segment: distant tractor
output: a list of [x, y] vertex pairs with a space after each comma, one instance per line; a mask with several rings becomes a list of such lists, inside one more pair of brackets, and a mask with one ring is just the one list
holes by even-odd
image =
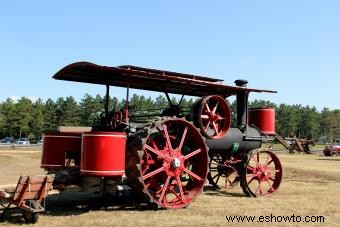
[[[247, 80], [235, 80], [236, 86], [223, 85], [221, 80], [212, 78], [133, 66], [106, 67], [86, 62], [78, 62], [65, 67], [54, 75], [53, 79], [106, 85], [106, 99], [100, 121], [89, 129], [72, 128], [55, 132], [46, 132], [43, 137], [43, 149], [41, 167], [51, 173], [55, 174], [54, 187], [62, 191], [75, 186], [85, 192], [92, 191], [102, 194], [109, 193], [122, 183], [128, 186], [143, 202], [162, 208], [182, 208], [191, 203], [202, 190], [207, 181], [216, 189], [220, 188], [223, 181], [231, 185], [240, 184], [245, 194], [249, 196], [262, 196], [271, 194], [278, 189], [282, 178], [282, 166], [276, 154], [269, 149], [261, 149], [261, 143], [275, 140], [275, 110], [269, 108], [248, 110], [248, 97], [250, 92], [274, 92], [272, 91], [247, 88]], [[158, 117], [147, 110], [131, 110], [129, 103], [129, 88], [164, 92], [169, 102], [169, 107], [161, 111]], [[109, 110], [109, 86], [127, 87], [125, 108]], [[237, 105], [237, 121], [235, 127], [231, 127], [231, 110], [225, 98], [236, 95]], [[188, 112], [184, 111], [181, 106], [184, 95], [199, 97]], [[168, 93], [183, 95], [178, 104], [172, 103]]]
[[323, 152], [324, 152], [324, 155], [327, 156], [339, 155], [340, 153], [340, 139], [336, 139], [334, 145], [326, 145], [326, 146]]
[[311, 154], [311, 150], [309, 146], [315, 146], [315, 141], [313, 140], [297, 138], [296, 136], [290, 137], [286, 137], [285, 139], [281, 138], [281, 136], [277, 134], [276, 135], [276, 139], [291, 153], [295, 153], [295, 151], [299, 152], [303, 152], [307, 154]]

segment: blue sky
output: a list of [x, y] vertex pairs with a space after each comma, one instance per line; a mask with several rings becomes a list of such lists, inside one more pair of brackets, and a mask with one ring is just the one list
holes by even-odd
[[[243, 78], [249, 80], [249, 87], [278, 90], [278, 94], [251, 94], [252, 99], [264, 99], [277, 103], [298, 104], [316, 106], [319, 110], [325, 107], [340, 110], [340, 1], [317, 0], [281, 1], [201, 1], [197, 0], [147, 1], [20, 1], [11, 0], [0, 2], [0, 101], [12, 96], [40, 97], [44, 99], [71, 95], [80, 100], [85, 93], [94, 94], [104, 94], [105, 87], [99, 86], [51, 80], [54, 73], [66, 65], [78, 61], [88, 61], [104, 65], [113, 66], [128, 64], [210, 76], [224, 79], [226, 84], [233, 84], [234, 79]], [[112, 88], [111, 93], [119, 97], [124, 97], [125, 90]], [[155, 95], [153, 92], [133, 91], [138, 94]]]

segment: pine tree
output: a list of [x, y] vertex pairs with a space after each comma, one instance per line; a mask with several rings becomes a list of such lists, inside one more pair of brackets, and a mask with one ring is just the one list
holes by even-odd
[[95, 123], [98, 122], [100, 114], [103, 110], [103, 104], [102, 106], [101, 96], [99, 99], [98, 96], [94, 98], [88, 94], [84, 94], [86, 95], [81, 99], [79, 106], [80, 106], [80, 119], [81, 117], [80, 124], [83, 126], [91, 126]]
[[32, 114], [32, 101], [29, 99], [25, 97], [23, 97], [17, 101], [19, 102], [15, 104], [16, 108], [16, 114], [18, 123], [19, 137], [28, 137], [31, 131], [31, 129], [29, 126], [29, 122], [31, 121], [32, 117], [31, 112]]
[[7, 98], [5, 102], [2, 103], [1, 108], [1, 113], [2, 123], [1, 130], [3, 135], [12, 137], [16, 136], [15, 129], [16, 128], [18, 127], [18, 120], [17, 122], [18, 117], [15, 115], [17, 114], [16, 107], [13, 100], [11, 98]]
[[33, 135], [33, 137], [35, 140], [39, 140], [41, 137], [43, 131], [44, 121], [44, 105], [42, 100], [40, 99], [38, 99], [33, 105], [32, 111], [31, 115], [32, 117], [29, 123], [29, 126]]

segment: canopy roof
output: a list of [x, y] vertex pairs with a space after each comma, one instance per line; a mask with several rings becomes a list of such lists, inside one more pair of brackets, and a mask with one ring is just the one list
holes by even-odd
[[108, 85], [121, 87], [125, 87], [129, 86], [130, 88], [154, 91], [195, 96], [203, 96], [215, 94], [222, 95], [226, 97], [235, 94], [239, 91], [258, 92], [270, 92], [275, 93], [275, 91], [254, 89], [243, 87], [223, 85], [222, 82], [223, 80], [200, 76], [167, 71], [161, 70], [151, 69], [128, 65], [114, 67], [102, 66], [87, 62], [78, 62], [69, 65], [63, 68], [53, 76], [53, 79], [88, 83]]

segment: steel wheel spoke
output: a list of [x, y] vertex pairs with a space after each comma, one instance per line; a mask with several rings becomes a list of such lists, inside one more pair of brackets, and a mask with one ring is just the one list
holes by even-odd
[[219, 104], [219, 102], [217, 101], [212, 111], [213, 114], [215, 114], [218, 106]]
[[181, 151], [183, 144], [185, 140], [188, 129], [188, 127], [185, 127], [183, 134], [181, 139], [180, 144], [178, 148], [179, 151]]
[[207, 124], [204, 128], [204, 130], [207, 131], [210, 125], [210, 121], [209, 120]]
[[247, 170], [249, 170], [253, 172], [254, 172], [254, 170], [255, 168], [249, 165], [247, 165]]
[[268, 180], [267, 182], [270, 188], [270, 191], [273, 192], [275, 191], [273, 187], [272, 186]]
[[209, 119], [208, 115], [201, 115], [201, 118], [204, 119]]
[[267, 165], [269, 166], [274, 160], [272, 158], [268, 163]]
[[145, 143], [144, 148], [150, 151], [163, 158], [164, 160], [165, 156], [165, 155], [159, 151], [151, 147], [147, 144], [146, 145]]
[[[166, 181], [163, 187], [163, 189], [161, 195], [159, 199], [159, 202], [162, 202], [164, 196], [166, 191], [171, 177], [169, 176], [168, 176]], [[166, 201], [165, 202], [166, 204]]]
[[172, 147], [169, 135], [167, 128], [167, 127], [164, 123], [163, 128], [166, 139], [166, 143], [168, 147], [168, 148], [172, 150]]
[[215, 133], [218, 134], [219, 129], [218, 131], [218, 124], [217, 126], [216, 122], [212, 122]]
[[257, 159], [259, 158], [257, 153], [257, 157], [258, 158], [255, 157], [254, 155], [252, 158], [258, 167], [259, 164], [260, 165]]
[[210, 108], [208, 104], [209, 103], [205, 103], [205, 106], [208, 112], [211, 112]]
[[199, 176], [194, 173], [188, 169], [186, 168], [184, 168], [184, 171], [191, 176], [199, 181], [203, 181], [205, 179], [203, 179]]
[[172, 189], [169, 191], [174, 195], [175, 195], [176, 198], [175, 198], [168, 202], [174, 202], [176, 199], [177, 197], [177, 199], [182, 201], [183, 203], [183, 201], [176, 192]]
[[184, 155], [184, 160], [186, 160], [195, 155], [201, 152], [201, 149], [198, 149], [194, 151], [185, 156]]
[[256, 176], [253, 175], [251, 179], [247, 182], [248, 185], [252, 183], [255, 178], [256, 180]]
[[217, 120], [215, 121], [220, 121], [225, 119], [226, 118], [222, 117], [218, 114], [217, 115]]
[[184, 199], [184, 195], [183, 190], [182, 183], [178, 175], [176, 179], [180, 192], [181, 200], [183, 203]]
[[143, 179], [146, 180], [148, 178], [161, 172], [164, 170], [164, 167], [160, 167], [162, 168], [159, 168], [143, 176]]
[[261, 183], [259, 180], [259, 184], [256, 191], [256, 193], [257, 195], [259, 191], [261, 196], [263, 193]]
[[[146, 184], [145, 182], [145, 187], [148, 188], [151, 186], [149, 185], [154, 185], [158, 182], [157, 181], [155, 178], [151, 178]], [[156, 193], [160, 193], [161, 189], [160, 187], [160, 189], [156, 191]]]
[[151, 144], [154, 149], [159, 150], [159, 149], [157, 145], [154, 140], [151, 140]]
[[214, 179], [219, 176], [218, 172], [214, 177], [211, 178]]
[[220, 174], [219, 174], [216, 180], [216, 184], [217, 184], [221, 176]]
[[[269, 164], [270, 159], [269, 161], [270, 158], [270, 155], [268, 154], [265, 164], [266, 165], [268, 166]], [[271, 158], [271, 160], [272, 160], [272, 159]]]

